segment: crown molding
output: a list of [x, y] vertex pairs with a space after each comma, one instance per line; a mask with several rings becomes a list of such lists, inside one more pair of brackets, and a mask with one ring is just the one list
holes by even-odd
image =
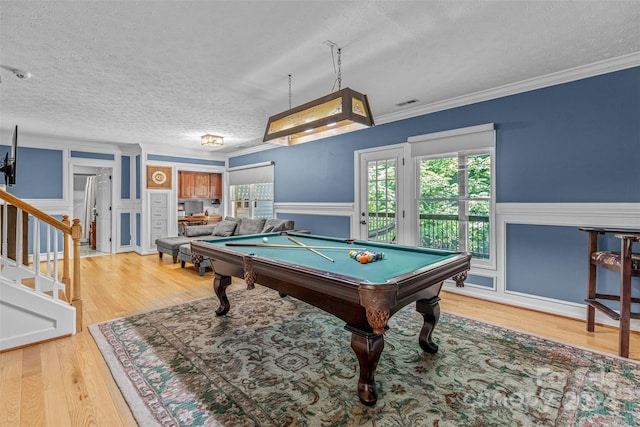
[[[557, 85], [635, 67], [640, 66], [640, 51], [631, 54], [545, 75], [510, 84], [505, 85], [417, 107], [376, 117], [375, 120], [376, 124], [384, 124], [458, 107], [508, 96]], [[265, 144], [227, 153], [227, 158], [236, 157], [281, 147], [276, 145]]]
[[285, 146], [279, 146], [274, 144], [264, 143], [261, 145], [257, 145], [253, 147], [243, 149], [227, 153], [227, 158], [237, 157], [239, 156], [251, 154], [259, 152], [273, 149], [278, 148], [282, 148]]
[[415, 117], [422, 115], [490, 100], [570, 82], [635, 67], [640, 65], [640, 51], [631, 54], [549, 74], [494, 88], [421, 106], [406, 110], [377, 117], [376, 124], [382, 124]]

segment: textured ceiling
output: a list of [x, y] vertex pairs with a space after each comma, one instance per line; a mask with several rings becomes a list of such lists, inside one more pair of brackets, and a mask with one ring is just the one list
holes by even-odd
[[[0, 127], [6, 130], [18, 123], [22, 133], [123, 144], [141, 143], [148, 147], [171, 145], [211, 153], [225, 153], [260, 145], [268, 117], [289, 108], [288, 73], [293, 75], [292, 93], [295, 106], [337, 90], [332, 49], [323, 42], [330, 40], [342, 49], [342, 85], [368, 95], [375, 118], [568, 69], [640, 52], [640, 1], [148, 1], [0, 1], [0, 65], [30, 71], [32, 78], [20, 80], [5, 68], [0, 70]], [[199, 136], [206, 132], [225, 136], [224, 148], [199, 148]], [[411, 99], [420, 101], [403, 107], [395, 105]]]

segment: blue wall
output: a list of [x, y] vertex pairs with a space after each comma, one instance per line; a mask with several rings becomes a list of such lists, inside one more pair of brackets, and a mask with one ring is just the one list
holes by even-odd
[[135, 160], [135, 186], [136, 198], [137, 200], [141, 199], [141, 155], [136, 155]]
[[[34, 221], [38, 221], [40, 229], [39, 231], [40, 235], [39, 242], [40, 247], [41, 261], [46, 261], [46, 251], [49, 249], [54, 250], [54, 239], [57, 239], [57, 249], [61, 254], [63, 251], [63, 243], [62, 234], [58, 232], [58, 230], [44, 222], [36, 219], [32, 216], [28, 216], [27, 225], [28, 230], [27, 234], [28, 244], [27, 242], [28, 250], [28, 254], [33, 255], [34, 251]], [[61, 221], [63, 217], [60, 215], [53, 215], [54, 218]], [[69, 250], [73, 251], [72, 241], [69, 242]], [[50, 241], [51, 246], [47, 247], [47, 234]]]
[[70, 153], [70, 157], [85, 158], [89, 159], [108, 160], [114, 160], [115, 158], [114, 154], [104, 153], [100, 153], [80, 151], [75, 151], [73, 149]]
[[640, 202], [640, 176], [637, 165], [640, 158], [640, 67], [608, 74], [386, 124], [356, 132], [290, 147], [283, 147], [231, 158], [228, 166], [234, 167], [271, 160], [275, 161], [274, 178], [275, 202], [354, 202], [354, 150], [405, 142], [411, 136], [493, 122], [496, 126], [496, 202]]
[[[63, 196], [63, 158], [62, 151], [27, 147], [18, 147], [18, 151], [16, 165], [16, 185], [13, 187], [8, 187], [7, 191], [16, 196], [25, 199], [61, 199]], [[11, 148], [7, 146], [0, 146], [0, 155], [3, 159], [6, 152]], [[1, 179], [4, 184], [4, 174]]]
[[[507, 224], [506, 259], [506, 280], [507, 290], [578, 303], [582, 303], [586, 295], [586, 287], [588, 276], [588, 233], [581, 231], [576, 227], [540, 225]], [[620, 288], [620, 274], [598, 267], [597, 272], [598, 293], [619, 294]], [[611, 234], [599, 236], [598, 249], [602, 250], [621, 251], [621, 241]], [[632, 295], [640, 298], [640, 278], [632, 278]], [[640, 245], [635, 245], [634, 251], [640, 250]], [[608, 305], [617, 309], [614, 303]]]
[[120, 246], [131, 246], [131, 213], [121, 213], [120, 218], [121, 216], [120, 223]]
[[225, 166], [225, 162], [218, 160], [211, 160], [203, 158], [191, 158], [171, 156], [154, 154], [147, 154], [147, 160], [154, 161], [152, 160], [161, 161], [178, 163], [189, 164], [196, 164], [212, 166]]
[[[506, 275], [507, 290], [521, 292], [544, 297], [550, 297], [578, 303], [582, 302], [586, 295], [587, 271], [588, 262], [587, 249], [588, 234], [580, 231], [575, 227], [537, 225], [507, 224], [506, 259], [507, 270]], [[583, 283], [583, 286], [574, 286], [575, 283]]]
[[342, 216], [316, 215], [298, 214], [285, 214], [277, 217], [281, 219], [291, 219], [295, 222], [294, 226], [296, 230], [304, 230], [309, 231], [314, 234], [318, 234], [333, 237], [350, 237], [350, 221], [348, 217]]
[[494, 278], [490, 277], [468, 274], [467, 280], [465, 280], [465, 284], [471, 284], [492, 289], [495, 287], [495, 282]]
[[[496, 199], [498, 203], [640, 203], [640, 67], [620, 71], [377, 126], [361, 131], [291, 147], [284, 147], [230, 158], [228, 166], [233, 167], [274, 160], [275, 203], [354, 202], [354, 151], [405, 142], [407, 137], [486, 123], [496, 123]], [[573, 302], [581, 304], [586, 295], [587, 259], [587, 234], [574, 227], [547, 225], [507, 224], [505, 241], [505, 283], [508, 291]], [[347, 237], [349, 233], [345, 218], [335, 217], [317, 218], [313, 215], [286, 215], [296, 220], [296, 228], [309, 230], [318, 234]], [[604, 291], [619, 288], [619, 274], [598, 270], [599, 285]], [[493, 286], [492, 279], [475, 276], [469, 281], [485, 287]], [[620, 243], [618, 239], [610, 245], [618, 251]]]
[[142, 245], [141, 234], [141, 215], [140, 213], [136, 213], [135, 219], [136, 225], [136, 239], [135, 243], [138, 247]]
[[130, 192], [131, 194], [130, 188], [131, 178], [130, 180], [131, 174], [130, 166], [131, 158], [128, 156], [121, 156], [121, 199], [130, 199]]

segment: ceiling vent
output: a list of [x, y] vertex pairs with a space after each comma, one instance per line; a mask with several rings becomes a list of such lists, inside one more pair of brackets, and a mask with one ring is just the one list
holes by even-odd
[[417, 99], [412, 99], [400, 103], [394, 104], [399, 107], [400, 107], [415, 103], [419, 102], [419, 100]]

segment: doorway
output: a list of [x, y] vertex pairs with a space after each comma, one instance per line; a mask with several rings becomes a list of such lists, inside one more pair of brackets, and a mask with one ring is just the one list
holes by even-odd
[[111, 201], [112, 194], [111, 181], [111, 168], [83, 167], [76, 166], [73, 172], [73, 218], [79, 218], [81, 223], [83, 232], [81, 240], [81, 256], [92, 256], [112, 253], [111, 237], [112, 232]]
[[364, 240], [392, 243], [400, 243], [397, 236], [402, 236], [403, 218], [403, 194], [402, 190], [404, 186], [403, 171], [403, 148], [392, 148], [361, 151], [358, 155], [358, 174], [359, 214], [358, 221], [360, 238]]

